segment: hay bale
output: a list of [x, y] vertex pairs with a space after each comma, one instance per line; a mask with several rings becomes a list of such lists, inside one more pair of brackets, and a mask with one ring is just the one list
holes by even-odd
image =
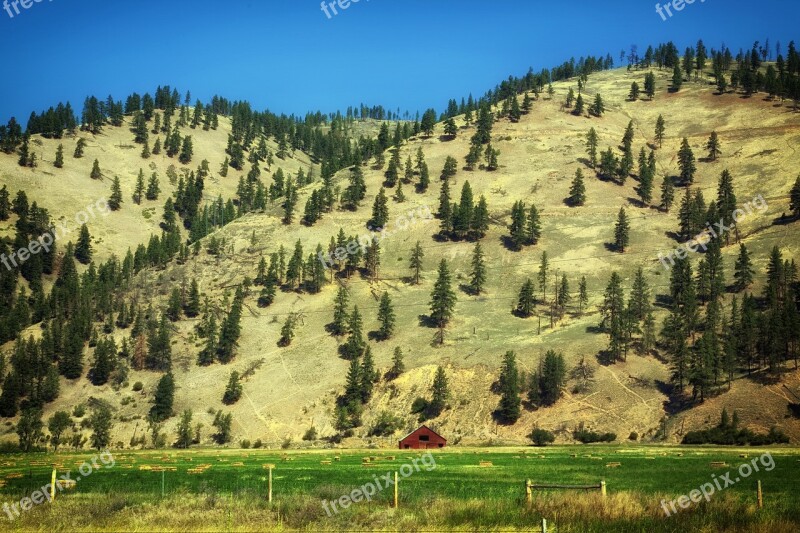
[[262, 464], [262, 468], [265, 469], [273, 469], [275, 468], [275, 464], [271, 464], [267, 463], [268, 464]]
[[726, 462], [720, 461], [712, 461], [710, 464], [712, 468], [726, 468], [729, 466]]
[[324, 465], [331, 465], [332, 463], [332, 461], [328, 460], [323, 460], [319, 462], [321, 463], [319, 464]]
[[480, 461], [479, 467], [493, 467], [493, 463], [489, 461]]
[[616, 468], [621, 466], [621, 463], [619, 462], [611, 462], [604, 465], [608, 468]]

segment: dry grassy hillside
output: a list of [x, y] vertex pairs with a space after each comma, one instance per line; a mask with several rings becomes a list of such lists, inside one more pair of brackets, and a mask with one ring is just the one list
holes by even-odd
[[[457, 283], [468, 281], [472, 243], [437, 242], [438, 221], [418, 222], [404, 229], [390, 225], [391, 234], [381, 242], [382, 262], [379, 282], [354, 277], [348, 282], [352, 298], [364, 315], [366, 332], [377, 329], [377, 299], [384, 290], [391, 294], [397, 317], [397, 334], [388, 341], [371, 343], [378, 368], [387, 370], [395, 347], [402, 347], [408, 372], [395, 381], [378, 385], [357, 435], [364, 435], [381, 409], [403, 416], [409, 429], [417, 423], [408, 409], [416, 396], [427, 396], [437, 364], [445, 367], [451, 382], [451, 407], [434, 422], [445, 435], [468, 442], [507, 441], [522, 442], [535, 424], [556, 431], [562, 441], [580, 420], [593, 429], [653, 436], [665, 414], [665, 395], [659, 383], [668, 381], [668, 367], [656, 357], [631, 354], [624, 363], [601, 366], [595, 356], [607, 346], [607, 336], [592, 332], [599, 321], [598, 306], [612, 270], [621, 273], [628, 294], [635, 269], [643, 267], [654, 293], [664, 295], [669, 277], [656, 258], [677, 245], [667, 234], [677, 228], [677, 206], [669, 213], [637, 206], [634, 179], [622, 186], [598, 180], [583, 162], [585, 133], [593, 126], [600, 136], [600, 150], [618, 146], [630, 119], [635, 125], [634, 155], [652, 139], [657, 116], [665, 116], [668, 136], [659, 150], [655, 200], [663, 174], [678, 174], [676, 156], [682, 137], [687, 137], [698, 159], [711, 131], [718, 131], [724, 155], [715, 163], [699, 162], [696, 183], [708, 200], [715, 197], [718, 177], [726, 167], [732, 174], [740, 204], [761, 193], [770, 206], [766, 212], [746, 218], [741, 227], [743, 239], [754, 256], [759, 288], [770, 248], [777, 244], [787, 257], [798, 257], [798, 224], [772, 225], [788, 207], [788, 193], [797, 173], [800, 119], [789, 107], [757, 97], [717, 96], [710, 85], [688, 82], [679, 93], [667, 94], [667, 75], [659, 72], [656, 100], [626, 101], [631, 81], [642, 82], [645, 73], [616, 70], [591, 75], [586, 91], [587, 101], [601, 92], [608, 110], [602, 118], [575, 117], [559, 108], [572, 82], [557, 82], [553, 99], [540, 98], [517, 125], [502, 119], [494, 124], [493, 145], [500, 150], [500, 167], [496, 172], [459, 170], [450, 187], [456, 201], [464, 181], [469, 180], [476, 198], [486, 195], [492, 222], [483, 243], [488, 269], [487, 294], [475, 298], [459, 288], [455, 319], [448, 328], [444, 346], [432, 346], [435, 330], [424, 326], [436, 266], [443, 257], [449, 260]], [[337, 341], [323, 327], [330, 321], [335, 284], [328, 284], [319, 295], [280, 293], [271, 308], [258, 309], [255, 294], [248, 297], [237, 356], [230, 365], [196, 366], [199, 341], [192, 320], [179, 321], [172, 354], [177, 384], [175, 411], [190, 408], [210, 432], [210, 406], [218, 410], [229, 373], [263, 362], [244, 384], [244, 397], [233, 407], [235, 438], [261, 439], [274, 445], [288, 437], [297, 442], [312, 422], [322, 436], [333, 434], [332, 405], [343, 387], [348, 362], [337, 356]], [[111, 177], [120, 176], [125, 200], [122, 210], [89, 223], [98, 259], [120, 254], [156, 233], [165, 194], [175, 191], [166, 178], [167, 167], [178, 162], [161, 155], [142, 161], [127, 128], [109, 128], [101, 135], [91, 138], [83, 160], [71, 159], [76, 139], [65, 139], [66, 168], [54, 169], [51, 163], [58, 141], [35, 138], [33, 145], [41, 162], [35, 170], [21, 169], [12, 156], [0, 155], [0, 180], [12, 193], [21, 188], [56, 216], [72, 217], [83, 206], [109, 194]], [[134, 291], [146, 300], [165, 302], [171, 287], [197, 278], [202, 292], [217, 300], [246, 276], [254, 277], [260, 257], [302, 240], [306, 255], [343, 228], [348, 235], [364, 233], [384, 172], [365, 167], [368, 195], [358, 212], [335, 210], [312, 227], [282, 224], [276, 212], [246, 215], [217, 232], [229, 244], [224, 254], [213, 258], [204, 251], [184, 265], [140, 273]], [[571, 369], [584, 355], [596, 369], [591, 391], [574, 394], [571, 380], [563, 399], [551, 408], [529, 411], [513, 426], [496, 426], [491, 415], [500, 397], [490, 392], [504, 351], [515, 350], [520, 368], [529, 373], [550, 348], [563, 353]], [[740, 379], [730, 391], [668, 421], [669, 439], [715, 419], [721, 407], [740, 408], [743, 423], [762, 430], [774, 424], [799, 441], [800, 424], [785, 419], [786, 393], [780, 384], [767, 388]], [[549, 317], [522, 319], [510, 314], [523, 281], [536, 275], [542, 250], [548, 252], [553, 273], [566, 273], [574, 293], [582, 275], [588, 279], [590, 310], [579, 316], [576, 305], [551, 329]], [[147, 395], [92, 386], [86, 379], [62, 384], [61, 398], [44, 413], [97, 396], [119, 406], [113, 439], [127, 443], [137, 425], [141, 432], [158, 374], [132, 371], [129, 382], [142, 381]], [[406, 202], [390, 201], [390, 221], [412, 210], [438, 209], [439, 174], [448, 155], [463, 163], [474, 128], [461, 128], [456, 140], [445, 140], [440, 123], [433, 138], [413, 138], [400, 149], [402, 161], [422, 147], [434, 182], [424, 195], [405, 185]], [[206, 181], [206, 200], [234, 195], [239, 174], [232, 169], [227, 178], [218, 177], [230, 122], [221, 118], [219, 131], [194, 130], [194, 167], [206, 158], [215, 177]], [[539, 245], [512, 252], [502, 244], [513, 202], [535, 203], [543, 217], [542, 239]], [[139, 168], [160, 173], [163, 194], [159, 201], [136, 206], [130, 199]], [[616, 215], [625, 204], [632, 223], [631, 248], [623, 254], [609, 251]], [[568, 207], [564, 202], [577, 167], [585, 170], [588, 202], [581, 208]], [[426, 251], [422, 284], [407, 283], [409, 252], [418, 240]], [[290, 347], [278, 348], [279, 331], [287, 313], [302, 313], [302, 323]], [[306, 154], [274, 163], [293, 174], [312, 165]], [[102, 182], [88, 178], [93, 159], [98, 158], [105, 177]], [[732, 276], [735, 246], [724, 248], [727, 280]], [[787, 376], [786, 386], [798, 393], [800, 375]], [[310, 187], [300, 193], [299, 211], [310, 193]], [[343, 186], [349, 173], [346, 169], [336, 176]], [[665, 312], [660, 308], [656, 317], [659, 328]], [[136, 400], [121, 406], [127, 396]]]

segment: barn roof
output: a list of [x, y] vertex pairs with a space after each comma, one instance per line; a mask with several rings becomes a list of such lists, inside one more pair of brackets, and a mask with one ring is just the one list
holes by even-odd
[[439, 437], [446, 442], [448, 440], [447, 439], [435, 431], [430, 428], [426, 425], [422, 425], [405, 436], [400, 439], [400, 441], [402, 441], [406, 439], [415, 433], [416, 433], [424, 428], [433, 433]]

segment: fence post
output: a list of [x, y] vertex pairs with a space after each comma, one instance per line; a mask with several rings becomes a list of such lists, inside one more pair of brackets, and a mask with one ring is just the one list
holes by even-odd
[[758, 480], [757, 483], [757, 490], [758, 508], [761, 509], [763, 508], [763, 500], [762, 485], [760, 480]]
[[268, 503], [272, 503], [272, 488], [273, 484], [272, 479], [272, 467], [270, 467], [268, 473]]
[[54, 501], [55, 496], [56, 478], [56, 468], [53, 468], [51, 480], [50, 498], [51, 502]]
[[164, 497], [165, 493], [165, 472], [166, 471], [162, 470], [161, 494], [162, 498]]
[[547, 533], [547, 522], [546, 518], [542, 518], [541, 526], [542, 528], [542, 533]]
[[602, 480], [600, 483], [600, 487], [602, 498], [604, 498], [605, 499], [607, 495], [606, 484], [605, 480]]
[[526, 505], [529, 509], [530, 508], [532, 503], [532, 489], [531, 485], [532, 483], [530, 479], [528, 479], [525, 483], [526, 496], [525, 497]]
[[398, 474], [396, 471], [394, 474], [394, 509], [398, 508], [399, 504], [398, 495]]

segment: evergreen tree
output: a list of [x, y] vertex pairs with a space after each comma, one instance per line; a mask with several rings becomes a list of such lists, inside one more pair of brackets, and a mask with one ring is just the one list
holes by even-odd
[[630, 101], [635, 101], [638, 99], [640, 92], [640, 88], [637, 82], [635, 81], [633, 82], [632, 82], [628, 97]]
[[584, 309], [588, 304], [588, 296], [587, 285], [585, 275], [581, 280], [579, 284], [579, 311], [582, 315]]
[[573, 115], [580, 116], [583, 114], [585, 107], [585, 103], [582, 94], [579, 93], [575, 102], [575, 106], [573, 111]]
[[597, 93], [593, 104], [590, 110], [591, 113], [597, 117], [601, 117], [604, 114], [605, 110], [603, 99], [599, 93]]
[[42, 419], [42, 409], [32, 406], [23, 410], [19, 421], [16, 427], [16, 432], [18, 436], [20, 449], [25, 453], [31, 452], [39, 441], [43, 436], [42, 430], [44, 426]]
[[483, 251], [479, 241], [477, 242], [474, 247], [471, 264], [472, 268], [469, 287], [471, 292], [476, 295], [480, 295], [484, 290], [486, 282], [486, 269]]
[[185, 315], [189, 318], [193, 318], [199, 315], [200, 311], [200, 295], [198, 283], [196, 278], [193, 278], [190, 287], [189, 293], [184, 310]]
[[614, 247], [623, 254], [629, 242], [630, 225], [624, 207], [621, 207], [615, 227], [614, 236]]
[[624, 296], [620, 277], [618, 273], [613, 272], [605, 292], [603, 305], [602, 309], [603, 319], [601, 326], [607, 331], [610, 337], [609, 353], [613, 360], [617, 360], [622, 359], [627, 349], [627, 340], [626, 321], [624, 301]]
[[79, 138], [76, 144], [76, 147], [73, 154], [73, 157], [77, 159], [83, 157], [84, 150], [87, 143], [85, 139], [83, 138]]
[[90, 175], [91, 179], [95, 179], [95, 180], [103, 178], [102, 177], [102, 173], [99, 166], [99, 161], [95, 158], [93, 165]]
[[122, 196], [119, 177], [115, 176], [112, 184], [111, 191], [108, 202], [108, 207], [113, 211], [119, 210], [123, 201]]
[[154, 397], [154, 404], [150, 411], [150, 418], [156, 422], [160, 422], [170, 418], [173, 414], [173, 406], [175, 385], [172, 373], [167, 373], [161, 377], [157, 385]]
[[653, 72], [650, 72], [645, 75], [644, 85], [644, 89], [645, 93], [652, 102], [655, 94], [656, 88], [656, 80], [655, 76]]
[[432, 395], [432, 399], [429, 403], [426, 414], [427, 418], [436, 418], [446, 407], [449, 396], [449, 386], [447, 378], [443, 368], [440, 365], [437, 369], [431, 389]]
[[453, 316], [457, 298], [455, 293], [452, 289], [452, 284], [451, 275], [446, 260], [442, 258], [438, 270], [438, 276], [431, 294], [431, 300], [430, 304], [431, 312], [431, 318], [434, 323], [440, 330], [440, 344], [443, 343], [443, 331]]
[[586, 143], [587, 147], [587, 152], [589, 156], [589, 160], [591, 168], [595, 168], [597, 163], [598, 139], [597, 133], [594, 128], [590, 128], [590, 129], [587, 135], [587, 139]]
[[91, 261], [92, 253], [91, 239], [88, 228], [86, 224], [82, 224], [81, 226], [77, 243], [75, 247], [74, 256], [77, 260], [83, 264], [87, 264]]
[[793, 214], [796, 218], [800, 218], [800, 176], [798, 176], [791, 190], [790, 195], [790, 208]]
[[541, 237], [541, 223], [538, 211], [535, 205], [532, 205], [528, 213], [525, 230], [526, 239], [528, 244], [534, 245], [538, 244], [539, 240]]
[[154, 171], [149, 179], [147, 187], [145, 194], [146, 199], [152, 201], [157, 200], [160, 192], [159, 182], [157, 174]]
[[192, 137], [187, 135], [183, 140], [180, 151], [179, 160], [182, 164], [187, 164], [192, 161], [193, 151], [193, 146]]
[[709, 139], [706, 144], [706, 148], [708, 151], [708, 158], [712, 161], [716, 161], [718, 157], [721, 153], [719, 140], [716, 131], [712, 131], [710, 135]]
[[227, 405], [231, 405], [235, 403], [240, 399], [242, 392], [242, 386], [240, 382], [240, 377], [238, 371], [232, 371], [223, 396], [222, 402]]
[[390, 338], [394, 332], [396, 319], [391, 300], [388, 292], [384, 292], [380, 300], [378, 312], [378, 320], [380, 324], [379, 334], [381, 338], [385, 340]]
[[57, 454], [58, 448], [62, 441], [62, 436], [67, 429], [74, 426], [74, 425], [69, 415], [66, 411], [56, 411], [48, 420], [47, 426], [50, 434], [50, 443], [53, 448], [53, 452]]
[[669, 175], [665, 175], [662, 182], [661, 189], [661, 199], [660, 208], [664, 211], [668, 212], [671, 208], [674, 202], [674, 184], [672, 179]]
[[352, 313], [350, 314], [349, 329], [350, 334], [347, 341], [343, 347], [344, 354], [348, 360], [356, 360], [361, 357], [366, 346], [363, 336], [362, 328], [363, 326], [361, 315], [358, 310], [358, 306], [354, 306]]
[[144, 174], [141, 168], [138, 175], [136, 185], [134, 190], [133, 199], [134, 203], [141, 204], [143, 198], [144, 192]]
[[660, 149], [663, 145], [663, 141], [665, 136], [665, 121], [662, 115], [660, 114], [656, 122], [655, 131], [655, 143], [657, 143]]
[[238, 340], [241, 333], [241, 319], [244, 296], [243, 290], [239, 287], [234, 297], [229, 313], [221, 325], [217, 350], [217, 356], [221, 363], [228, 363], [233, 357], [235, 348], [238, 346]]
[[383, 228], [387, 223], [389, 218], [388, 205], [388, 200], [385, 193], [385, 189], [381, 188], [374, 202], [370, 224], [375, 228]]
[[735, 263], [734, 280], [735, 278], [734, 288], [738, 293], [749, 287], [753, 282], [754, 273], [751, 260], [747, 249], [743, 243], [740, 243], [740, 249]]
[[414, 284], [419, 284], [420, 280], [420, 275], [422, 268], [422, 261], [424, 257], [424, 252], [419, 241], [418, 240], [411, 254], [409, 266], [413, 273], [413, 280]]
[[677, 92], [681, 89], [683, 82], [683, 77], [682, 73], [678, 64], [676, 63], [674, 66], [672, 80], [672, 92]]
[[372, 395], [374, 384], [378, 379], [378, 374], [375, 369], [371, 348], [367, 345], [361, 363], [361, 368], [359, 373], [360, 383], [359, 387], [361, 396], [360, 401], [364, 403], [368, 402]]
[[511, 240], [515, 248], [518, 250], [528, 241], [528, 236], [526, 232], [527, 221], [528, 221], [524, 203], [520, 201], [516, 201], [512, 207], [511, 217], [510, 234]]
[[520, 289], [516, 310], [516, 313], [520, 316], [526, 318], [532, 316], [535, 306], [535, 298], [533, 282], [529, 279], [527, 279]]
[[93, 430], [90, 439], [92, 447], [96, 450], [100, 450], [108, 448], [111, 443], [111, 431], [113, 423], [112, 418], [112, 414], [109, 408], [101, 404], [94, 409], [89, 421], [89, 427]]
[[547, 282], [549, 278], [549, 261], [547, 252], [543, 250], [541, 257], [539, 269], [537, 274], [537, 278], [539, 283], [539, 287], [542, 292], [543, 296], [543, 300], [546, 301], [546, 296]]
[[678, 155], [678, 161], [680, 169], [680, 178], [682, 183], [686, 185], [693, 185], [696, 168], [695, 157], [688, 143], [688, 139], [684, 137]]
[[388, 379], [395, 379], [401, 375], [402, 375], [405, 370], [402, 351], [398, 345], [394, 351], [392, 361], [392, 365], [388, 373]]
[[566, 382], [566, 367], [563, 356], [552, 350], [548, 350], [545, 355], [540, 367], [539, 376], [539, 397], [541, 405], [548, 406], [555, 404], [562, 395], [562, 390]]
[[567, 200], [570, 205], [575, 207], [584, 205], [586, 200], [586, 190], [585, 188], [583, 174], [580, 168], [578, 168], [570, 188], [569, 195]]
[[499, 380], [499, 389], [501, 397], [496, 413], [498, 420], [504, 424], [514, 424], [519, 418], [521, 413], [520, 404], [519, 376], [516, 363], [515, 353], [512, 351], [507, 351], [503, 359]]
[[57, 168], [63, 168], [64, 162], [63, 148], [63, 144], [59, 144], [56, 153], [54, 162], [54, 166]]

